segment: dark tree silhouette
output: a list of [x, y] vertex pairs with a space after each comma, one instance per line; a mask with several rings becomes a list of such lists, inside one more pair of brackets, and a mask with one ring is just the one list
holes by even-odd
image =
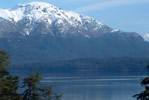
[[21, 91], [23, 87], [24, 89], [24, 90], [22, 94], [17, 93], [18, 90], [20, 89], [18, 83], [19, 83], [18, 76], [12, 76], [6, 69], [6, 67], [10, 65], [10, 64], [9, 60], [8, 62], [9, 56], [6, 52], [7, 51], [1, 51], [0, 49], [0, 100], [61, 100], [61, 96], [63, 95], [59, 95], [55, 93], [53, 93], [52, 86], [45, 86], [41, 84], [42, 77], [41, 79], [40, 73], [33, 74], [29, 74], [29, 76], [23, 79], [23, 85], [21, 89]]
[[55, 93], [53, 93], [52, 88], [52, 86], [45, 86], [41, 84], [41, 81], [42, 79], [39, 72], [35, 73], [37, 74], [30, 74], [28, 77], [23, 80], [23, 88], [25, 88], [25, 90], [22, 95], [23, 100], [61, 100], [61, 96], [63, 95], [59, 95]]
[[143, 79], [142, 78], [141, 84], [145, 89], [145, 90], [138, 94], [134, 95], [134, 98], [135, 96], [137, 100], [149, 100], [149, 65], [146, 66], [148, 71], [148, 76]]
[[19, 94], [18, 95], [17, 91], [19, 87], [18, 82], [18, 77], [16, 76], [14, 77], [11, 75], [10, 74], [6, 69], [6, 67], [8, 67], [10, 63], [8, 60], [9, 59], [9, 55], [5, 52], [7, 51], [1, 51], [0, 49], [0, 100], [21, 100], [21, 98]]

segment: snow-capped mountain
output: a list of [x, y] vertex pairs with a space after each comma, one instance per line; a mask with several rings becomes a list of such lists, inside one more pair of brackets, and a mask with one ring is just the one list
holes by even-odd
[[149, 42], [149, 34], [144, 34], [143, 36], [144, 40]]
[[[43, 28], [44, 27], [43, 31], [39, 32], [42, 34], [49, 34], [53, 35], [53, 36], [58, 34], [62, 36], [64, 36], [68, 33], [72, 35], [77, 35], [79, 34], [87, 37], [94, 36], [101, 31], [104, 33], [111, 31], [113, 30], [108, 27], [109, 26], [104, 25], [96, 20], [87, 16], [78, 14], [73, 12], [68, 11], [64, 11], [59, 8], [47, 3], [41, 2], [33, 2], [25, 4], [20, 4], [15, 7], [16, 8], [10, 9], [0, 9], [0, 17], [10, 22], [10, 23], [14, 23], [16, 25], [17, 29], [21, 29], [20, 34], [25, 35], [30, 35], [34, 34], [33, 32], [42, 24]], [[56, 33], [52, 31], [54, 31], [59, 31]], [[95, 34], [91, 34], [92, 31]]]
[[[17, 35], [33, 35], [37, 34], [37, 32], [41, 34], [49, 34], [53, 36], [57, 35], [60, 36], [64, 36], [71, 35], [75, 36], [80, 35], [87, 37], [87, 38], [92, 37], [98, 36], [104, 34], [104, 33], [119, 32], [119, 34], [122, 34], [123, 32], [119, 30], [114, 30], [98, 21], [90, 17], [69, 11], [66, 11], [62, 10], [59, 8], [47, 3], [43, 2], [33, 2], [25, 4], [20, 4], [15, 7], [11, 9], [0, 9], [0, 22], [3, 23], [9, 23], [9, 26], [10, 24], [12, 28], [7, 30], [15, 33], [20, 33]], [[6, 28], [3, 26], [0, 30], [1, 37], [3, 37], [2, 33], [5, 37], [7, 35], [3, 33], [8, 33], [10, 32], [3, 32], [2, 30], [7, 31], [3, 29]], [[131, 33], [131, 35], [138, 36], [140, 36], [139, 35], [135, 33]], [[39, 29], [40, 26], [40, 31]], [[12, 29], [13, 27], [13, 31]]]
[[115, 30], [105, 25], [93, 18], [83, 15], [69, 11], [64, 11], [59, 8], [47, 3], [41, 2], [33, 2], [25, 4], [20, 4], [15, 7], [11, 9], [0, 9], [0, 48], [5, 49], [10, 53], [12, 58], [11, 60], [16, 63], [35, 62], [44, 62], [60, 60], [77, 58], [96, 57], [100, 58], [109, 57], [120, 57], [125, 56], [136, 57], [149, 57], [149, 43], [144, 41], [144, 39], [138, 33], [132, 32], [126, 32], [119, 30]]

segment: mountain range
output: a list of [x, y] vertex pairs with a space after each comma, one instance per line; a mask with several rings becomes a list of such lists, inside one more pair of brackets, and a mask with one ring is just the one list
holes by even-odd
[[119, 30], [112, 29], [108, 26], [103, 24], [95, 19], [90, 17], [69, 11], [65, 11], [60, 8], [54, 6], [50, 4], [43, 2], [30, 2], [32, 3], [20, 4], [15, 7], [11, 9], [0, 9], [0, 49], [6, 49], [11, 55], [11, 61], [14, 63], [21, 63], [44, 62], [50, 62], [60, 60], [66, 60], [78, 58], [87, 58], [94, 57], [99, 58], [122, 57], [149, 57], [149, 43], [141, 36], [135, 32], [126, 32]]

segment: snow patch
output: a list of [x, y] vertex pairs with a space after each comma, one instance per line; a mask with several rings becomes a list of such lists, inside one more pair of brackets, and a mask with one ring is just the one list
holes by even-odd
[[110, 32], [114, 33], [112, 32], [119, 32], [121, 30], [115, 29], [114, 31], [114, 29]]
[[[37, 23], [44, 22], [44, 23], [47, 29], [48, 28], [54, 23], [58, 26], [60, 31], [63, 33], [67, 32], [69, 29], [70, 28], [84, 28], [84, 30], [88, 30], [88, 26], [87, 25], [95, 26], [94, 31], [102, 29], [104, 25], [100, 22], [94, 19], [84, 15], [80, 15], [80, 14], [74, 12], [61, 10], [61, 9], [52, 5], [48, 3], [42, 2], [30, 2], [32, 3], [20, 4], [18, 5], [12, 9], [0, 9], [0, 17], [1, 17], [7, 20], [16, 22], [16, 24], [20, 25], [19, 23], [23, 23], [21, 25], [25, 25], [22, 27], [25, 29], [22, 29], [24, 33], [21, 34], [24, 35], [30, 35], [31, 30], [35, 27]], [[87, 36], [86, 36], [84, 37], [89, 37]], [[71, 34], [73, 34], [72, 32]]]
[[144, 34], [143, 36], [144, 40], [149, 42], [149, 34]]

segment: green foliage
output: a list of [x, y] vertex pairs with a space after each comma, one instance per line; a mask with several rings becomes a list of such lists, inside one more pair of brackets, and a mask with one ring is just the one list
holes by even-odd
[[35, 74], [30, 74], [28, 77], [23, 80], [23, 88], [25, 88], [25, 90], [22, 95], [23, 100], [61, 100], [61, 96], [63, 95], [59, 95], [52, 92], [53, 90], [52, 91], [52, 86], [43, 86], [41, 83], [42, 78], [41, 77], [39, 72]]
[[[145, 77], [143, 80], [142, 78], [141, 84], [145, 89], [145, 90], [138, 94], [134, 95], [134, 98], [135, 96], [137, 100], [149, 100], [149, 76]], [[149, 65], [147, 65], [147, 68], [149, 72]]]
[[41, 62], [35, 63], [17, 64], [12, 66], [11, 69], [24, 70], [28, 71], [29, 72], [34, 68], [29, 66], [34, 66], [35, 69], [40, 71], [43, 72], [49, 72], [53, 73], [57, 72], [70, 73], [76, 73], [79, 71], [77, 70], [82, 71], [84, 70], [89, 71], [96, 71], [104, 74], [107, 73], [111, 75], [113, 73], [117, 72], [117, 74], [126, 73], [135, 74], [146, 74], [147, 70], [146, 69], [146, 65], [149, 64], [149, 58], [131, 57], [123, 57], [119, 58], [103, 58], [105, 59], [97, 58], [86, 58], [70, 60], [66, 60], [53, 62]]
[[32, 74], [28, 76], [30, 77], [25, 78], [23, 81], [23, 87], [27, 89], [23, 92], [22, 96], [23, 94], [22, 98], [23, 96], [23, 100], [40, 100], [39, 88], [38, 85], [39, 85], [41, 80], [40, 73], [36, 73], [35, 75]]
[[7, 51], [0, 51], [0, 78], [5, 77], [3, 76], [9, 75], [9, 74], [8, 70], [7, 72], [5, 68], [10, 65], [10, 64], [9, 60], [8, 62], [9, 56], [6, 52]]
[[11, 75], [9, 73], [6, 69], [7, 65], [8, 67], [10, 63], [9, 60], [8, 62], [9, 56], [6, 52], [7, 51], [0, 51], [0, 100], [21, 100], [20, 96], [17, 92], [18, 88], [19, 88], [18, 84], [19, 80], [18, 82], [18, 77], [16, 76], [14, 77]]
[[9, 56], [6, 52], [7, 51], [1, 51], [0, 49], [0, 100], [61, 100], [61, 96], [63, 96], [52, 92], [52, 86], [43, 86], [41, 83], [42, 77], [41, 79], [40, 73], [33, 74], [29, 74], [29, 76], [25, 78], [24, 77], [23, 83], [23, 87], [22, 85], [21, 89], [24, 88], [24, 90], [22, 94], [17, 93], [18, 90], [20, 89], [18, 84], [19, 82], [18, 76], [12, 76], [6, 69], [7, 65], [8, 67], [10, 63], [9, 60], [8, 62]]

